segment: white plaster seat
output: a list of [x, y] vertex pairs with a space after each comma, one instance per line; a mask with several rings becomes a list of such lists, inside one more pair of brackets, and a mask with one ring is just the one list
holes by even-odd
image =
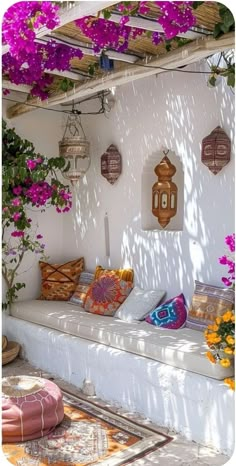
[[114, 317], [101, 316], [85, 312], [83, 308], [66, 302], [32, 300], [30, 301], [23, 301], [16, 303], [12, 306], [11, 315], [17, 318], [21, 319], [75, 336], [96, 342], [101, 343], [110, 347], [122, 350], [142, 356], [179, 368], [220, 380], [233, 375], [233, 366], [226, 369], [219, 364], [211, 364], [205, 355], [207, 348], [205, 342], [203, 333], [186, 328], [175, 330], [162, 329], [144, 322], [140, 322], [136, 321], [131, 323], [126, 322]]
[[234, 448], [234, 392], [226, 387], [223, 381], [215, 378], [226, 376], [227, 371], [220, 375], [213, 372], [208, 377], [206, 372], [216, 370], [214, 365], [210, 364], [204, 355], [206, 349], [203, 340], [203, 334], [187, 329], [168, 331], [158, 329], [146, 323], [131, 323], [122, 322], [115, 318], [96, 316], [84, 312], [66, 303], [42, 301], [17, 302], [12, 309], [12, 315], [3, 314], [3, 331], [9, 339], [18, 341], [22, 348], [21, 355], [33, 365], [51, 373], [81, 388], [84, 379], [89, 379], [94, 384], [97, 396], [113, 403], [119, 403], [123, 408], [141, 413], [157, 424], [178, 432], [190, 440], [212, 447], [230, 456]]

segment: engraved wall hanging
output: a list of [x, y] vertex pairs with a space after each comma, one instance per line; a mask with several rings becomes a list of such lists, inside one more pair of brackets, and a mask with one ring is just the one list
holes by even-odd
[[218, 125], [208, 136], [203, 139], [202, 144], [202, 148], [201, 159], [203, 164], [207, 166], [210, 171], [214, 174], [218, 174], [221, 169], [230, 161], [231, 143], [229, 138], [223, 129]]
[[121, 173], [121, 156], [118, 150], [115, 145], [111, 144], [108, 148], [106, 152], [101, 156], [101, 174], [106, 178], [109, 183], [113, 185], [120, 175]]

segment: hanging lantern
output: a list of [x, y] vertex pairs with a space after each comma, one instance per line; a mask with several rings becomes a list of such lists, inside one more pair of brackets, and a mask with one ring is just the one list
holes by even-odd
[[207, 166], [210, 171], [214, 174], [216, 174], [230, 161], [231, 143], [229, 138], [223, 129], [218, 125], [208, 136], [203, 139], [202, 144], [202, 148], [201, 159], [203, 164]]
[[166, 155], [161, 161], [155, 168], [154, 170], [158, 178], [158, 182], [155, 183], [152, 188], [152, 211], [153, 215], [157, 217], [160, 225], [164, 228], [167, 226], [171, 218], [176, 215], [177, 209], [177, 193], [178, 189], [175, 183], [172, 182], [172, 178], [176, 172], [176, 168], [170, 161]]
[[90, 165], [89, 144], [87, 140], [81, 123], [80, 118], [77, 114], [73, 113], [68, 116], [66, 124], [65, 131], [62, 139], [59, 143], [59, 154], [70, 162], [70, 169], [62, 174], [65, 178], [70, 180], [72, 184], [77, 183], [80, 178], [86, 173]]
[[101, 174], [106, 178], [109, 183], [113, 185], [120, 175], [121, 173], [121, 156], [115, 145], [111, 144], [108, 148], [106, 152], [101, 156]]

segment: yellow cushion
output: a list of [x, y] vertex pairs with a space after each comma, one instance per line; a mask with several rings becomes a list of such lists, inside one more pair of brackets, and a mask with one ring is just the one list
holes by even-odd
[[95, 272], [95, 280], [105, 273], [109, 273], [108, 274], [112, 272], [122, 280], [131, 282], [133, 283], [134, 276], [134, 272], [133, 269], [130, 268], [126, 269], [105, 269], [101, 266], [100, 265], [96, 267]]
[[42, 279], [41, 294], [39, 299], [46, 300], [50, 300], [67, 301], [75, 290], [80, 275], [84, 268], [84, 258], [80, 258], [78, 259], [61, 264], [50, 264], [46, 262], [40, 261], [39, 264], [41, 271]]

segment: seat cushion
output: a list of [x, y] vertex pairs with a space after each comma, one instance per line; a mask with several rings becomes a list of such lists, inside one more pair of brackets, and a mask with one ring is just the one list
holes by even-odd
[[195, 330], [184, 328], [173, 330], [160, 328], [149, 324], [145, 322], [124, 322], [119, 319], [87, 313], [82, 307], [72, 305], [67, 303], [31, 300], [19, 302], [12, 305], [11, 312], [12, 316], [47, 327], [88, 340], [96, 342], [155, 360], [176, 367], [221, 380], [232, 375], [233, 371], [232, 366], [226, 369], [218, 364], [211, 364], [205, 355], [208, 348], [205, 342], [204, 333]]

